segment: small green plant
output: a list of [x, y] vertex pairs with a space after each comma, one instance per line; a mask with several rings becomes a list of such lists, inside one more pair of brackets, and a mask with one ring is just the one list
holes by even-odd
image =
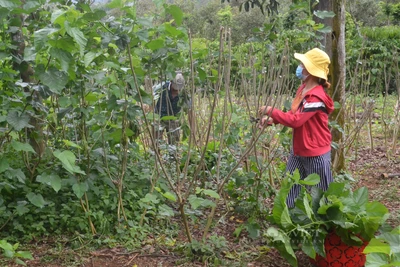
[[3, 251], [3, 255], [8, 259], [12, 259], [18, 264], [26, 266], [26, 264], [20, 259], [33, 259], [32, 255], [30, 252], [26, 251], [17, 251], [18, 247], [19, 247], [19, 243], [17, 243], [13, 245], [9, 243], [5, 240], [1, 239], [0, 242], [0, 247]]
[[[271, 245], [277, 248], [283, 257], [293, 266], [297, 266], [297, 259], [294, 252], [301, 243], [301, 250], [310, 257], [314, 259], [318, 254], [325, 258], [325, 252], [324, 243], [326, 236], [330, 232], [334, 232], [341, 237], [342, 241], [352, 246], [361, 246], [364, 242], [369, 241], [374, 237], [379, 228], [389, 216], [387, 208], [382, 204], [376, 201], [368, 201], [368, 189], [364, 187], [358, 189], [353, 192], [344, 182], [337, 182], [331, 183], [327, 191], [323, 192], [315, 186], [310, 189], [309, 187], [318, 184], [320, 180], [319, 176], [314, 173], [302, 181], [297, 171], [293, 177], [289, 177], [285, 178], [275, 200], [271, 219], [278, 228], [274, 227], [268, 228], [265, 235]], [[286, 199], [290, 189], [293, 184], [297, 184], [301, 185], [301, 192], [295, 203], [295, 207], [290, 210], [286, 204]]]
[[188, 248], [190, 249], [190, 253], [194, 259], [199, 260], [206, 263], [211, 263], [217, 266], [222, 263], [221, 260], [223, 251], [225, 251], [227, 247], [227, 243], [225, 237], [219, 237], [215, 235], [211, 235], [209, 239], [204, 242], [200, 242], [194, 239], [191, 244], [188, 244]]

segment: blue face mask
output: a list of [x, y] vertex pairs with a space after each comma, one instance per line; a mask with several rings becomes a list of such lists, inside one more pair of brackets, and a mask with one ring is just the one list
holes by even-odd
[[303, 71], [303, 67], [302, 67], [299, 65], [296, 70], [296, 77], [303, 80], [304, 77], [302, 73]]

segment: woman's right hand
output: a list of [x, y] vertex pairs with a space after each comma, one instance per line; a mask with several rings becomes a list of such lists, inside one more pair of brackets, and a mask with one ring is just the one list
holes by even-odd
[[261, 119], [259, 123], [259, 128], [261, 129], [267, 126], [272, 126], [273, 122], [273, 119], [271, 117], [265, 116], [262, 118]]

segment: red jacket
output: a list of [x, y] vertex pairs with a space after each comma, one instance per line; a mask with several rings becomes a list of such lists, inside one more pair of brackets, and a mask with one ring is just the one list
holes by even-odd
[[[271, 113], [274, 123], [278, 123], [293, 128], [293, 151], [295, 155], [307, 157], [320, 156], [331, 150], [331, 133], [328, 127], [328, 116], [334, 109], [333, 100], [328, 96], [323, 87], [319, 85], [308, 91], [305, 95], [297, 111], [293, 115], [292, 111], [285, 112], [275, 109]], [[303, 85], [298, 88], [297, 94], [301, 93], [304, 86]]]

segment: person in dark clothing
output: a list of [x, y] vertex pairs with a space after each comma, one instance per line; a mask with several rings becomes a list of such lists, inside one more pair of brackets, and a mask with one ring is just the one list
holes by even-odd
[[180, 124], [178, 119], [176, 118], [179, 114], [181, 110], [180, 103], [180, 91], [184, 88], [185, 82], [184, 78], [182, 73], [178, 72], [174, 80], [166, 82], [162, 84], [161, 92], [157, 101], [154, 112], [160, 116], [160, 122], [155, 124], [153, 127], [154, 136], [156, 140], [161, 140], [165, 129], [167, 133], [168, 144], [172, 144], [174, 145], [179, 142], [180, 138]]
[[[266, 126], [272, 123], [278, 123], [293, 128], [293, 144], [285, 171], [291, 174], [298, 168], [301, 179], [305, 179], [309, 175], [314, 173], [319, 175], [321, 180], [317, 186], [325, 192], [333, 179], [331, 168], [331, 134], [328, 124], [328, 115], [334, 110], [334, 104], [332, 98], [324, 91], [331, 86], [327, 81], [327, 77], [329, 70], [330, 58], [325, 52], [317, 48], [315, 48], [303, 54], [294, 53], [294, 57], [301, 62], [296, 71], [296, 76], [303, 81], [297, 91], [296, 96], [292, 103], [291, 110], [284, 112], [270, 106], [262, 106], [259, 110], [259, 114], [265, 116], [261, 120], [261, 125]], [[289, 207], [294, 207], [295, 201], [300, 192], [300, 185], [295, 185], [291, 188], [286, 202]]]

